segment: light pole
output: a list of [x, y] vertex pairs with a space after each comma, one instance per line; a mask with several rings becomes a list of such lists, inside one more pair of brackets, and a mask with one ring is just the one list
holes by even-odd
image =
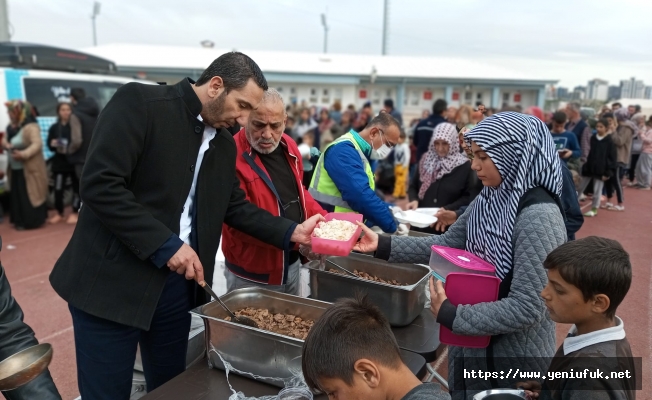
[[384, 12], [383, 25], [382, 48], [382, 55], [387, 55], [388, 30], [389, 26], [389, 0], [384, 0]]
[[321, 15], [321, 19], [322, 25], [324, 29], [324, 48], [323, 52], [326, 53], [327, 53], [328, 34], [328, 30], [329, 28], [327, 24], [326, 18], [326, 14], [322, 13]]
[[96, 18], [100, 13], [101, 3], [97, 1], [95, 1], [93, 7], [93, 13], [91, 17], [92, 21], [93, 31], [93, 42], [94, 46], [97, 46], [96, 22]]

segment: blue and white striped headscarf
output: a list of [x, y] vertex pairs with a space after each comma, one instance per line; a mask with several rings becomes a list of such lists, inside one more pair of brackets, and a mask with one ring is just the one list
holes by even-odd
[[552, 194], [561, 195], [562, 183], [562, 174], [559, 158], [550, 131], [542, 121], [532, 116], [513, 112], [502, 112], [486, 118], [464, 136], [470, 149], [472, 141], [488, 154], [500, 173], [503, 182], [497, 187], [484, 187], [474, 203], [467, 225], [467, 235], [466, 250], [478, 256], [495, 266], [497, 278], [504, 279], [513, 268], [512, 236], [520, 199], [530, 189], [540, 186], [546, 189]]

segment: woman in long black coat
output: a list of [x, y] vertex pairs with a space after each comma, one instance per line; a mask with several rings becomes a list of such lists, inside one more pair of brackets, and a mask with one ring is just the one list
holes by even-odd
[[[471, 168], [471, 163], [467, 156], [459, 151], [458, 134], [454, 125], [449, 123], [440, 123], [435, 128], [431, 137], [428, 151], [422, 158], [409, 190], [409, 197], [410, 201], [408, 208], [412, 209], [421, 208], [441, 208], [454, 211], [469, 204], [483, 188], [476, 174]], [[414, 227], [411, 229], [435, 234], [439, 233], [432, 227], [420, 229]]]

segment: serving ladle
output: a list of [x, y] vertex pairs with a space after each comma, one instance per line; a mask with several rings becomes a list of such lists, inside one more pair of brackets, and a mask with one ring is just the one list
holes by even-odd
[[204, 280], [198, 283], [205, 290], [224, 308], [231, 317], [231, 321], [243, 325], [258, 328], [258, 324], [252, 319], [248, 317], [244, 316], [238, 316], [233, 313], [226, 305], [215, 293], [212, 289]]

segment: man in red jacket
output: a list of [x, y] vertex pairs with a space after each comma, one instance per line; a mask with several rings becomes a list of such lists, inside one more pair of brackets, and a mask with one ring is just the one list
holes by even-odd
[[[251, 112], [246, 127], [238, 132], [234, 137], [237, 148], [236, 171], [241, 187], [245, 192], [248, 201], [276, 216], [281, 216], [300, 223], [313, 215], [326, 213], [302, 185], [303, 163], [301, 155], [295, 142], [284, 133], [286, 117], [285, 106], [281, 96], [275, 89], [268, 89], [257, 109]], [[225, 276], [228, 292], [239, 288], [261, 285], [268, 289], [298, 295], [300, 283], [300, 255], [297, 246], [294, 250], [285, 251], [264, 243], [225, 224], [222, 233], [222, 248], [226, 261]]]

